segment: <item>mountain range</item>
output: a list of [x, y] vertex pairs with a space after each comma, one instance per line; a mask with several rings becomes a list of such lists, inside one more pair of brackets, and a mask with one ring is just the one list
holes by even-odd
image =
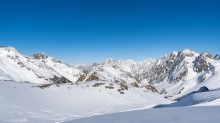
[[[170, 122], [169, 114], [177, 116], [184, 121], [181, 112], [178, 112], [181, 108], [166, 110], [166, 107], [201, 106], [220, 105], [220, 72], [220, 54], [213, 56], [207, 52], [198, 52], [188, 49], [184, 49], [178, 52], [171, 52], [158, 59], [146, 59], [140, 62], [136, 62], [132, 60], [127, 60], [107, 59], [100, 63], [72, 65], [53, 58], [42, 52], [28, 56], [23, 55], [13, 47], [8, 47], [0, 46], [0, 122], [4, 123], [19, 122], [31, 122], [40, 123], [44, 122], [51, 123], [59, 123], [68, 121], [73, 122], [88, 122], [87, 120], [94, 122], [101, 120], [100, 122], [118, 122], [119, 118], [108, 120], [112, 115], [119, 113], [122, 117], [121, 121], [128, 119], [126, 122], [133, 122], [132, 117], [136, 117], [136, 113], [140, 113], [139, 119], [134, 120], [138, 122], [146, 122], [143, 118], [147, 120], [152, 120], [150, 116], [145, 118], [145, 113], [161, 112], [160, 115], [163, 115], [167, 122]], [[204, 109], [214, 117], [216, 117], [215, 112], [213, 112], [208, 108], [192, 108], [184, 109], [185, 113], [189, 110], [193, 112], [197, 112]], [[79, 120], [82, 118], [105, 114], [113, 114], [102, 117], [103, 116]], [[205, 123], [207, 117], [203, 113], [195, 115], [202, 118]], [[208, 119], [217, 122], [218, 118]], [[198, 122], [196, 118], [189, 121]], [[155, 108], [162, 108], [158, 110], [149, 110]], [[143, 110], [150, 109], [143, 112], [134, 110]], [[171, 112], [166, 114], [163, 113], [167, 111]], [[158, 122], [164, 122], [159, 119]], [[131, 113], [123, 113], [128, 111]]]
[[220, 54], [213, 56], [208, 52], [204, 52], [200, 53], [189, 49], [185, 49], [178, 52], [173, 52], [166, 54], [162, 57], [158, 59], [147, 59], [140, 62], [136, 62], [132, 60], [121, 60], [113, 59], [109, 58], [100, 63], [96, 63], [89, 65], [80, 64], [78, 65], [71, 65], [55, 59], [41, 52], [30, 56], [25, 56], [18, 52], [15, 48], [11, 47], [6, 47], [0, 46], [0, 81], [13, 81], [25, 83], [51, 84], [74, 83], [84, 83], [90, 81], [104, 81], [112, 82], [121, 86], [120, 92], [125, 94], [124, 90], [128, 90], [130, 87], [141, 88], [145, 88], [155, 93], [161, 94], [163, 96], [167, 98], [177, 97], [180, 95], [186, 94], [198, 89], [203, 86], [207, 86], [208, 88], [215, 89], [220, 87], [220, 77], [219, 73], [220, 69]]

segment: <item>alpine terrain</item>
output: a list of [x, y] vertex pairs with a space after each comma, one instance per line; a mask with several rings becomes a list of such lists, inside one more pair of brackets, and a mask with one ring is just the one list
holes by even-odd
[[[13, 47], [0, 46], [0, 123], [15, 122], [47, 123], [70, 122], [98, 122], [102, 123], [107, 121], [112, 123], [133, 122], [146, 122], [147, 120], [151, 122], [179, 122], [175, 119], [173, 120], [168, 117], [176, 117], [187, 114], [191, 120], [184, 120], [180, 122], [219, 122], [220, 120], [217, 116], [219, 114], [220, 96], [220, 54], [213, 56], [208, 52], [198, 52], [188, 49], [184, 49], [178, 52], [171, 52], [158, 59], [146, 59], [140, 62], [136, 62], [132, 60], [127, 60], [107, 59], [100, 63], [95, 63], [88, 65], [83, 64], [75, 65], [71, 65], [55, 59], [41, 52], [28, 56], [23, 55]], [[192, 118], [192, 114], [197, 114], [196, 116], [205, 118], [206, 119]], [[201, 111], [208, 111], [205, 113], [197, 113]], [[208, 114], [213, 114], [209, 120]], [[215, 107], [210, 108], [208, 107], [215, 105]], [[184, 112], [179, 112], [180, 108]], [[88, 118], [82, 119], [85, 117], [92, 117]], [[182, 107], [189, 106], [186, 108]]]

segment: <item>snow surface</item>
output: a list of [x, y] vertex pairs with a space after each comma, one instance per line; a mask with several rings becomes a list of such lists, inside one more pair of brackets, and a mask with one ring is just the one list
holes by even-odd
[[203, 92], [194, 93], [190, 95], [187, 96], [179, 101], [168, 105], [168, 107], [177, 107], [188, 106], [200, 104], [206, 105], [207, 102], [210, 102], [220, 98], [220, 89], [215, 89], [217, 90], [214, 90]]
[[[219, 114], [220, 116], [220, 89], [215, 89], [217, 90], [211, 90], [211, 91], [192, 93], [194, 94], [189, 95], [181, 100], [167, 105], [160, 105], [153, 107], [156, 109], [148, 109], [136, 111], [133, 111], [117, 113], [107, 115], [97, 116], [86, 118], [79, 119], [71, 121], [65, 122], [68, 123], [121, 123], [144, 123], [148, 122], [159, 123], [205, 123], [209, 122], [214, 123], [219, 123], [220, 121]], [[186, 106], [191, 106], [189, 107], [184, 107]]]
[[[145, 92], [142, 90], [135, 88], [126, 90], [125, 94], [121, 94], [117, 91], [120, 87], [118, 84], [114, 85], [114, 89], [107, 89], [104, 87], [115, 83], [109, 82], [98, 82], [94, 81], [90, 82], [75, 84], [67, 84], [53, 85], [43, 89], [34, 86], [39, 86], [39, 84], [23, 83], [7, 81], [0, 81], [0, 123], [15, 122], [21, 122], [40, 123], [44, 122], [48, 123], [52, 123], [59, 122], [76, 119], [90, 116], [107, 114], [112, 113], [151, 108], [162, 103], [168, 104], [172, 101], [165, 99], [160, 96], [150, 92]], [[98, 87], [92, 87], [96, 83], [106, 83]]]
[[144, 110], [125, 112], [121, 113], [117, 113], [99, 116], [90, 117], [66, 122], [64, 123], [219, 123], [220, 121], [220, 116], [219, 118], [220, 112], [220, 106], [208, 106], [210, 107], [205, 106], [207, 107], [185, 107], [171, 108], [151, 109]]
[[[212, 90], [211, 91], [195, 93], [186, 97], [178, 102], [174, 102], [163, 98], [159, 95], [149, 92], [145, 92], [142, 90], [135, 88], [127, 90], [125, 94], [120, 94], [117, 90], [120, 86], [111, 82], [104, 82], [105, 84], [98, 87], [92, 87], [96, 83], [104, 83], [101, 81], [93, 81], [84, 83], [72, 84], [66, 84], [52, 85], [47, 88], [42, 89], [37, 86], [40, 84], [23, 83], [7, 81], [0, 81], [0, 122], [3, 123], [19, 122], [38, 123], [59, 123], [69, 121], [73, 123], [104, 123], [133, 123], [156, 122], [171, 123], [198, 122], [203, 123], [208, 122], [216, 123], [220, 121], [219, 115], [220, 103], [220, 89]], [[106, 89], [105, 86], [111, 84], [115, 84], [113, 89]], [[212, 107], [212, 105], [217, 105], [219, 106]], [[183, 107], [185, 106], [192, 106], [190, 107]], [[179, 107], [177, 108], [171, 108], [173, 107]], [[90, 118], [84, 118], [86, 117], [92, 117]]]

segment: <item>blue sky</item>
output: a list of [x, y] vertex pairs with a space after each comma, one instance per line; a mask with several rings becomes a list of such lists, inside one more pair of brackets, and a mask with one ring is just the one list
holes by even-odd
[[88, 63], [99, 62], [110, 57], [114, 59], [132, 59], [136, 61], [140, 61], [146, 58], [160, 58], [165, 54], [174, 51], [179, 51], [185, 48], [189, 48], [199, 52], [208, 51], [214, 55], [220, 52], [220, 0], [0, 0], [0, 45], [7, 46], [12, 46], [19, 50], [22, 54], [29, 55], [42, 51], [55, 58], [71, 64]]

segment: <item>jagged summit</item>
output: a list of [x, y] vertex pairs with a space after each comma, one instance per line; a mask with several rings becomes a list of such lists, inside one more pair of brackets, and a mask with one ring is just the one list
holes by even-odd
[[35, 59], [47, 59], [49, 56], [42, 52], [40, 52], [36, 54], [33, 54], [31, 57]]
[[196, 55], [200, 54], [190, 49], [186, 48], [184, 49], [183, 49], [180, 51], [179, 52], [173, 51], [171, 53], [165, 54], [162, 58], [162, 59], [165, 58], [165, 59], [169, 57], [169, 58], [173, 57], [171, 58], [177, 57], [182, 58], [182, 59], [186, 57], [191, 57], [195, 55]]
[[183, 49], [179, 52], [185, 53], [196, 52], [188, 48], [184, 48], [186, 49]]
[[202, 52], [200, 55], [200, 57], [204, 58], [208, 58], [213, 59], [213, 57], [209, 52], [205, 51], [206, 52]]
[[188, 57], [192, 57], [196, 55], [196, 54], [200, 54], [190, 49], [184, 49], [178, 52], [178, 56], [183, 58]]

